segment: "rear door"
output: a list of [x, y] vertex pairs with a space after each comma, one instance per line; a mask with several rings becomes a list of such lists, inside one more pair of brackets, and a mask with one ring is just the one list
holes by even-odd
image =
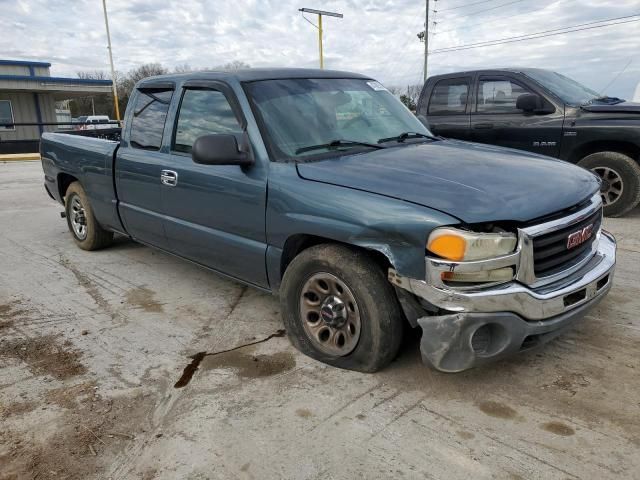
[[162, 147], [166, 119], [173, 93], [173, 85], [166, 84], [146, 85], [135, 93], [134, 102], [125, 120], [127, 128], [117, 155], [115, 169], [116, 188], [119, 201], [119, 210], [126, 230], [136, 240], [164, 249], [168, 249], [168, 244], [164, 229], [161, 188], [163, 166], [169, 159], [168, 149]]
[[476, 94], [476, 104], [471, 115], [471, 140], [478, 142], [531, 151], [542, 154], [557, 157], [559, 153], [564, 113], [556, 107], [555, 113], [541, 114], [527, 113], [516, 108], [517, 97], [526, 93], [538, 93], [520, 79], [507, 75], [482, 75], [478, 78]]
[[435, 84], [429, 95], [426, 114], [430, 130], [435, 134], [445, 137], [468, 140], [470, 132], [470, 122], [468, 106], [471, 88], [471, 76], [461, 76], [438, 80]]
[[266, 245], [265, 212], [267, 181], [267, 166], [259, 162], [249, 167], [242, 167], [235, 165], [203, 165], [192, 162], [191, 151], [193, 143], [198, 137], [208, 134], [231, 134], [242, 135], [246, 128], [246, 121], [232, 88], [223, 82], [194, 80], [186, 82], [181, 92], [181, 98], [171, 142], [171, 165], [167, 168], [175, 173], [175, 184], [162, 186], [166, 231], [171, 251], [226, 274], [263, 287], [268, 287], [265, 264]]

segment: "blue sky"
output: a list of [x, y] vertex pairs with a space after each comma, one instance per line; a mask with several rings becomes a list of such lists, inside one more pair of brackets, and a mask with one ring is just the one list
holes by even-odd
[[[186, 64], [196, 67], [210, 67], [238, 59], [254, 66], [317, 67], [317, 32], [296, 10], [302, 6], [342, 12], [345, 19], [325, 18], [325, 67], [362, 72], [374, 76], [387, 85], [402, 86], [419, 82], [422, 75], [422, 45], [416, 37], [424, 23], [424, 0], [344, 0], [340, 1], [298, 0], [108, 0], [116, 69], [124, 71], [146, 62], [159, 62], [169, 67]], [[639, 22], [529, 41], [448, 53], [431, 55], [429, 71], [433, 74], [476, 68], [510, 66], [531, 66], [555, 69], [600, 92], [629, 62], [625, 72], [606, 90], [609, 94], [630, 98], [640, 79], [640, 26]], [[53, 74], [74, 75], [77, 70], [108, 70], [108, 62], [101, 0], [0, 0], [0, 54], [3, 58], [45, 60], [53, 63]], [[432, 8], [437, 10], [431, 43], [434, 49], [489, 40], [640, 13], [640, 0], [491, 0], [468, 7], [479, 0], [431, 0]]]

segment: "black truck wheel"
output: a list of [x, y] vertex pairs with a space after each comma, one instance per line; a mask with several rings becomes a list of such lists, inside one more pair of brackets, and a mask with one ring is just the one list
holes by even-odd
[[603, 202], [604, 216], [619, 217], [630, 211], [640, 203], [640, 167], [636, 161], [626, 155], [615, 152], [599, 152], [587, 156], [579, 162], [580, 166], [591, 170], [602, 179], [601, 195]]
[[337, 367], [365, 372], [374, 372], [384, 367], [395, 358], [402, 339], [404, 320], [393, 289], [382, 269], [363, 251], [333, 244], [325, 244], [309, 248], [294, 258], [284, 274], [280, 294], [283, 319], [290, 340], [297, 349], [315, 359]]
[[91, 251], [100, 249], [110, 245], [113, 239], [113, 233], [102, 228], [95, 218], [90, 203], [82, 186], [77, 181], [70, 184], [65, 195], [65, 208], [68, 227], [76, 244], [82, 249]]

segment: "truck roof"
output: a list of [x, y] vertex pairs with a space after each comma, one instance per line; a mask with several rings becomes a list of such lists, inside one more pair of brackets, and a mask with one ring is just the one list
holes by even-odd
[[236, 80], [242, 82], [247, 82], [263, 80], [278, 79], [313, 78], [353, 78], [370, 79], [371, 77], [351, 72], [319, 69], [295, 68], [251, 68], [233, 71], [201, 71], [178, 74], [170, 74], [151, 77], [146, 78], [140, 81], [139, 86], [160, 80], [165, 81], [181, 81], [192, 78], [218, 80]]
[[524, 73], [540, 71], [551, 71], [548, 69], [537, 68], [523, 67], [502, 67], [498, 68], [493, 68], [470, 70], [454, 72], [447, 73], [433, 76], [428, 79], [457, 75], [483, 73], [507, 72], [512, 73]]

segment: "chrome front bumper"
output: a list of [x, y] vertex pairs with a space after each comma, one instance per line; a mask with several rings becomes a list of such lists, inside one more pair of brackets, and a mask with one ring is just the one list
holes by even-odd
[[616, 258], [616, 243], [614, 237], [607, 232], [602, 231], [593, 256], [578, 270], [559, 280], [539, 286], [528, 286], [516, 281], [479, 289], [471, 290], [450, 288], [440, 282], [435, 283], [400, 276], [393, 270], [389, 270], [389, 279], [394, 285], [407, 290], [425, 300], [431, 305], [452, 312], [512, 312], [528, 320], [543, 320], [566, 312], [588, 302], [598, 296], [604, 295], [611, 287]]

